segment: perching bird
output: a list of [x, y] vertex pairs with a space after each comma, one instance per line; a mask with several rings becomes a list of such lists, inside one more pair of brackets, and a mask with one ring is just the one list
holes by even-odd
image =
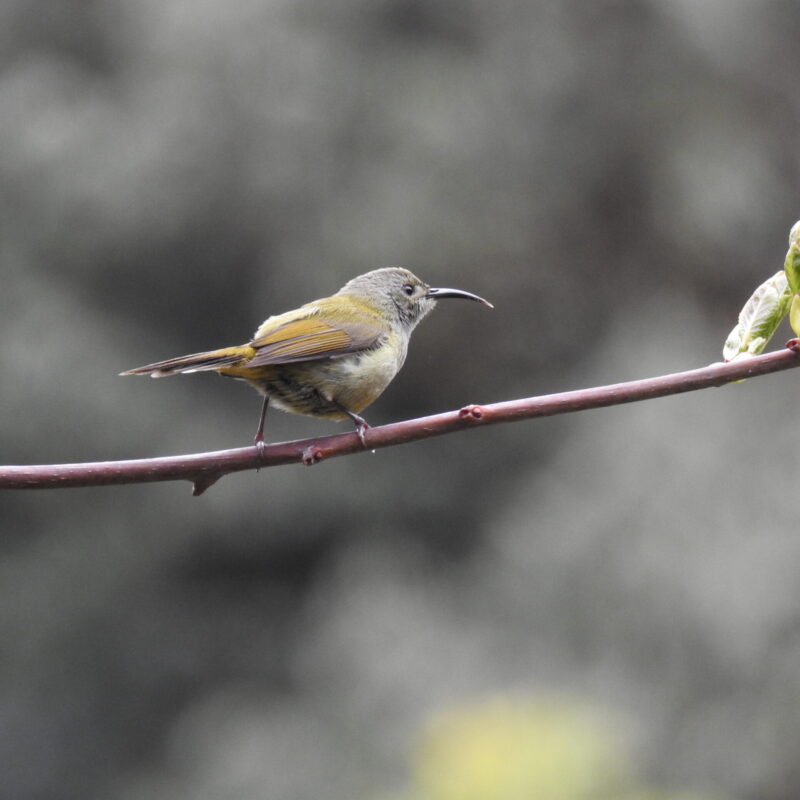
[[432, 288], [406, 269], [393, 267], [375, 270], [352, 279], [333, 296], [317, 300], [264, 321], [247, 344], [174, 358], [126, 371], [120, 375], [145, 374], [158, 378], [180, 373], [210, 371], [245, 380], [263, 394], [264, 399], [255, 440], [256, 446], [263, 446], [263, 429], [269, 403], [285, 411], [316, 417], [337, 420], [352, 419], [363, 444], [368, 423], [358, 414], [381, 394], [403, 365], [411, 333], [422, 318], [427, 315], [441, 298], [463, 298], [477, 301], [491, 308], [492, 304], [477, 295], [457, 289]]

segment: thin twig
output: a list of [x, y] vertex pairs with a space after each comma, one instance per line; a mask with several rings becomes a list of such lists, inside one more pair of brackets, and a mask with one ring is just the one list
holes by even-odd
[[[785, 350], [726, 363], [719, 363], [698, 369], [636, 381], [485, 405], [469, 405], [457, 410], [372, 428], [365, 431], [367, 448], [373, 450], [454, 432], [479, 425], [488, 425], [604, 407], [708, 388], [800, 366], [800, 341], [792, 339]], [[195, 495], [199, 495], [224, 475], [234, 472], [293, 463], [313, 464], [325, 459], [365, 451], [357, 432], [272, 444], [259, 449], [253, 446], [192, 455], [91, 463], [0, 467], [0, 489], [34, 489], [80, 487], [178, 480], [188, 480], [193, 483]]]

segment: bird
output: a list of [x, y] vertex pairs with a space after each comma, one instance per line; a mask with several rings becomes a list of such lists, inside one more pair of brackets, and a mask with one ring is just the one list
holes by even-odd
[[433, 310], [439, 300], [447, 298], [469, 299], [493, 309], [492, 304], [477, 295], [459, 289], [431, 287], [406, 268], [389, 267], [374, 270], [353, 278], [332, 296], [309, 302], [296, 309], [267, 318], [258, 328], [249, 343], [168, 359], [125, 371], [119, 375], [149, 375], [155, 378], [198, 372], [212, 372], [246, 381], [264, 396], [254, 443], [259, 449], [264, 447], [264, 427], [269, 405], [291, 413], [338, 421], [351, 420], [364, 448], [369, 425], [359, 413], [378, 398], [403, 366], [411, 334], [419, 322]]

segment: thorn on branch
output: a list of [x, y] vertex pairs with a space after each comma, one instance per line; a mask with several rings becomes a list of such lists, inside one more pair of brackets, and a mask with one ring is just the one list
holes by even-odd
[[221, 478], [224, 473], [209, 473], [193, 479], [193, 486], [192, 495], [196, 497], [201, 495]]

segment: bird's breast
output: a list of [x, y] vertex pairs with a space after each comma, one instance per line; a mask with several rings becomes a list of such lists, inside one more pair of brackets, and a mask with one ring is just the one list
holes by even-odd
[[332, 359], [325, 364], [324, 375], [320, 389], [321, 393], [348, 409], [357, 413], [372, 403], [383, 392], [399, 371], [405, 360], [407, 345], [400, 337], [392, 336], [376, 348], [360, 353]]

